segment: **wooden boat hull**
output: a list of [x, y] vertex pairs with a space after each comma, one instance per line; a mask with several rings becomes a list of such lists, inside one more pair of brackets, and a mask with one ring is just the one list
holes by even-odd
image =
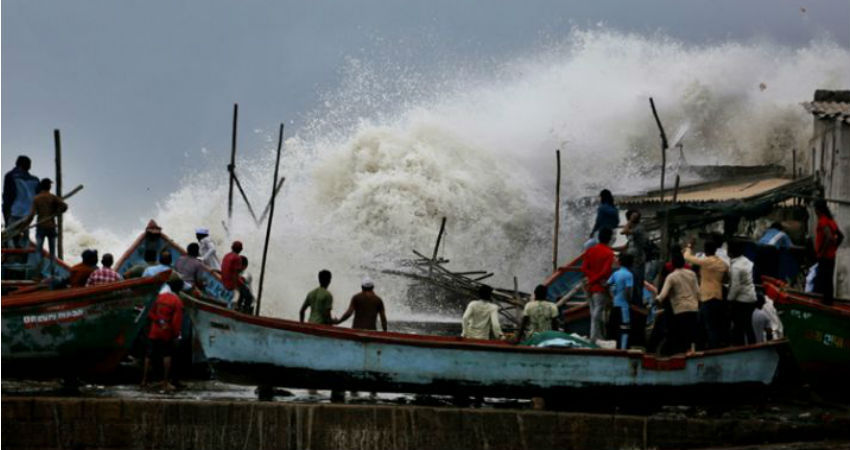
[[779, 341], [742, 348], [736, 348], [662, 358], [636, 351], [523, 347], [499, 341], [468, 340], [456, 337], [426, 336], [354, 330], [245, 315], [184, 296], [185, 305], [215, 376], [224, 381], [243, 384], [311, 388], [499, 396], [563, 395], [582, 390], [600, 390], [608, 392], [668, 390], [673, 391], [698, 387], [714, 388], [769, 385], [772, 381], [779, 365], [779, 350], [785, 342]]
[[[14, 286], [17, 280], [30, 280], [36, 273], [37, 256], [35, 252], [35, 243], [30, 242], [30, 248], [24, 249], [18, 249], [6, 248], [2, 249], [3, 259], [3, 283], [7, 286]], [[53, 272], [51, 275], [48, 262], [50, 258], [49, 252], [44, 247], [41, 251], [43, 263], [37, 275], [43, 278], [67, 279], [70, 275], [70, 266], [62, 260], [54, 257]], [[26, 283], [20, 283], [19, 286], [26, 286]], [[15, 260], [23, 260], [19, 263]]]
[[789, 339], [792, 353], [804, 376], [811, 382], [834, 384], [838, 383], [845, 384], [850, 375], [850, 305], [838, 302], [831, 306], [823, 305], [817, 298], [801, 293], [788, 290], [785, 283], [765, 276], [763, 283], [766, 295], [772, 299], [782, 322], [785, 336]]
[[[115, 266], [117, 271], [122, 274], [133, 266], [144, 263], [144, 253], [148, 248], [152, 248], [158, 253], [167, 250], [171, 253], [172, 260], [175, 264], [180, 256], [186, 255], [185, 249], [161, 232], [158, 236], [149, 236], [143, 232], [121, 257], [117, 262]], [[223, 302], [227, 302], [233, 299], [234, 293], [224, 288], [219, 275], [206, 268], [202, 271], [201, 278], [205, 285], [204, 295], [212, 299], [219, 300]]]
[[4, 298], [2, 304], [2, 377], [51, 378], [75, 375], [107, 374], [115, 368], [145, 324], [147, 308], [153, 303], [162, 284], [167, 278], [167, 272], [158, 276], [98, 286], [32, 293]]

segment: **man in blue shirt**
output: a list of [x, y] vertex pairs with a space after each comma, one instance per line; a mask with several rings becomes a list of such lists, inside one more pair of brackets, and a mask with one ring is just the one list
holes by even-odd
[[[7, 173], [4, 178], [2, 201], [3, 219], [8, 230], [14, 224], [23, 225], [22, 221], [29, 216], [32, 209], [32, 204], [40, 182], [38, 178], [29, 173], [31, 166], [31, 161], [29, 157], [22, 155], [16, 159], [16, 167]], [[29, 247], [29, 231], [24, 225], [21, 234], [12, 237], [12, 243], [15, 247], [24, 248]]]
[[609, 335], [612, 337], [617, 337], [617, 345], [619, 349], [624, 349], [628, 348], [628, 339], [630, 331], [630, 315], [629, 306], [633, 289], [634, 281], [634, 277], [629, 268], [633, 263], [633, 255], [629, 254], [622, 254], [619, 258], [619, 268], [609, 277], [608, 282], [613, 298], [613, 307], [609, 322]]
[[778, 222], [774, 222], [764, 233], [758, 243], [759, 245], [772, 246], [778, 249], [789, 249], [792, 243], [788, 235], [784, 231], [782, 225]]

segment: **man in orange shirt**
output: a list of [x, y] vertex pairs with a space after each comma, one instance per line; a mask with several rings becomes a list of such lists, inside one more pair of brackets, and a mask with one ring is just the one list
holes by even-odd
[[586, 278], [586, 288], [589, 298], [589, 304], [591, 315], [590, 340], [594, 342], [603, 338], [603, 331], [605, 327], [603, 313], [608, 299], [607, 288], [607, 281], [611, 275], [614, 258], [614, 252], [609, 246], [613, 234], [611, 228], [601, 228], [598, 234], [599, 243], [588, 249], [583, 255], [581, 269]]
[[172, 292], [161, 292], [149, 310], [148, 317], [150, 321], [150, 330], [148, 334], [148, 351], [144, 362], [143, 377], [141, 383], [143, 387], [147, 385], [147, 381], [151, 358], [162, 358], [164, 373], [162, 385], [164, 391], [174, 391], [174, 387], [170, 382], [170, 372], [173, 352], [176, 342], [180, 339], [183, 313], [183, 305], [181, 299], [173, 292], [180, 292], [184, 283], [178, 278], [167, 281]]
[[54, 272], [54, 266], [57, 232], [56, 217], [68, 210], [67, 204], [59, 197], [51, 193], [52, 182], [49, 178], [45, 178], [40, 181], [38, 189], [38, 194], [33, 198], [32, 210], [27, 218], [26, 227], [36, 218], [36, 266], [40, 275], [43, 261], [42, 252], [44, 241], [47, 238], [49, 251], [49, 272], [52, 276]]
[[82, 262], [74, 266], [70, 269], [69, 282], [69, 287], [82, 287], [86, 286], [89, 277], [97, 268], [98, 258], [98, 254], [96, 250], [87, 249], [82, 252]]

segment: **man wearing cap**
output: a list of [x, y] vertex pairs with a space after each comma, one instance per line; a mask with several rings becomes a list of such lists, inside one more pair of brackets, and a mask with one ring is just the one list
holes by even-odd
[[221, 271], [221, 264], [216, 253], [216, 249], [214, 244], [209, 236], [209, 229], [201, 227], [196, 229], [196, 235], [199, 245], [200, 260], [211, 269], [217, 271]]
[[339, 324], [345, 321], [354, 313], [352, 328], [356, 329], [377, 330], [377, 318], [379, 314], [383, 331], [387, 331], [387, 322], [383, 300], [374, 293], [374, 282], [368, 277], [364, 277], [361, 283], [362, 291], [352, 297], [349, 307], [346, 311], [334, 324]]
[[[239, 255], [243, 248], [241, 241], [234, 241], [231, 246], [231, 252], [226, 254], [222, 262], [221, 269], [222, 283], [225, 288], [233, 293], [242, 286], [243, 282], [239, 275], [243, 268], [242, 263], [242, 259]], [[232, 297], [228, 301], [228, 308], [233, 308], [233, 302]]]

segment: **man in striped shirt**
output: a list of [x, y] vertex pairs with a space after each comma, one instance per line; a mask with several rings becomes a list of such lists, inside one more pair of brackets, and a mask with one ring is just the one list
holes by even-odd
[[112, 253], [105, 253], [101, 259], [102, 267], [94, 271], [89, 277], [85, 286], [91, 286], [122, 281], [124, 278], [118, 273], [111, 268], [114, 262]]

